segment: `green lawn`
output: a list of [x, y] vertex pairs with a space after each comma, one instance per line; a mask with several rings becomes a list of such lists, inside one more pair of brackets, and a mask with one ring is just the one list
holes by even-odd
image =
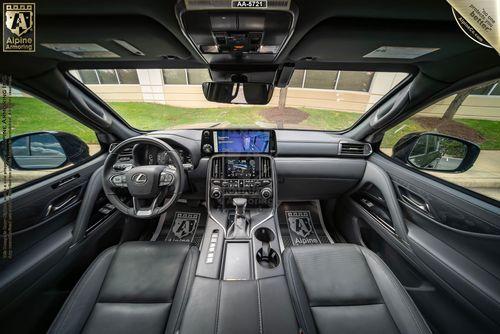
[[237, 108], [233, 107], [223, 108], [184, 108], [152, 103], [130, 102], [113, 102], [109, 104], [115, 110], [128, 122], [133, 126], [139, 129], [152, 130], [164, 129], [185, 124], [191, 124], [213, 122], [228, 122], [234, 125], [245, 127], [255, 126], [255, 121], [265, 121], [258, 113], [265, 108], [259, 107], [245, 107]]
[[24, 134], [28, 132], [43, 131], [47, 130], [54, 131], [61, 131], [71, 133], [77, 136], [89, 144], [97, 143], [97, 139], [95, 133], [72, 118], [48, 105], [34, 98], [22, 97], [12, 97], [11, 100], [13, 105], [12, 112], [12, 135]]
[[[191, 109], [151, 103], [115, 102], [110, 104], [123, 118], [133, 126], [140, 129], [149, 130], [164, 129], [185, 124], [191, 124], [213, 122], [229, 122], [231, 126], [254, 127], [256, 122], [266, 122], [259, 112], [267, 107], [240, 107]], [[73, 133], [89, 144], [97, 142], [95, 134], [90, 130], [68, 116], [33, 98], [19, 97], [13, 97], [13, 135], [31, 132], [49, 130]], [[349, 127], [359, 118], [360, 114], [327, 110], [301, 108], [301, 110], [309, 114], [309, 118], [296, 126], [302, 128], [312, 128], [334, 130], [341, 130]], [[500, 149], [500, 121], [461, 119], [457, 121], [473, 128], [486, 139], [480, 145], [482, 149]], [[392, 147], [397, 140], [407, 133], [421, 131], [430, 131], [414, 120], [407, 120], [387, 132], [382, 143], [382, 147]]]

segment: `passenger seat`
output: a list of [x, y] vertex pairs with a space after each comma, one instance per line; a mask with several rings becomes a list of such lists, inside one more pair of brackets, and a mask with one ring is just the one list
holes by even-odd
[[292, 247], [286, 249], [283, 256], [284, 265], [289, 288], [298, 322], [305, 334], [333, 332], [337, 334], [350, 333], [385, 333], [432, 333], [417, 308], [403, 287], [394, 275], [376, 254], [365, 248], [350, 244], [339, 244], [337, 245], [320, 245]]

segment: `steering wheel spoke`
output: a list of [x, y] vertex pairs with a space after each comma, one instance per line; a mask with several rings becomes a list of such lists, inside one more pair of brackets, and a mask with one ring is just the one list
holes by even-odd
[[141, 203], [141, 201], [147, 201], [134, 196], [132, 197], [133, 207], [133, 212], [136, 216], [141, 217], [151, 217], [155, 215], [155, 211], [157, 211], [158, 207], [158, 203], [161, 196], [161, 194], [159, 194], [154, 198], [151, 200], [152, 199], [148, 199], [152, 202], [149, 205]]

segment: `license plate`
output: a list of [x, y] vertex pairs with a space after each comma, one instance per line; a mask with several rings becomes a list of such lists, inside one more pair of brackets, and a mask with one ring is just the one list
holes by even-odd
[[236, 1], [232, 1], [232, 8], [267, 8], [267, 1], [238, 1], [234, 0]]

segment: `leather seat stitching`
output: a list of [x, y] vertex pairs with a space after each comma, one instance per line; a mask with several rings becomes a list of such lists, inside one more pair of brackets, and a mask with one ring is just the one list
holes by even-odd
[[391, 272], [387, 270], [384, 262], [379, 258], [374, 256], [369, 252], [362, 251], [365, 256], [368, 256], [380, 265], [385, 275], [389, 278], [391, 282], [397, 289], [396, 291], [400, 294], [402, 298], [401, 298], [404, 304], [407, 308], [412, 318], [414, 323], [417, 327], [418, 331], [421, 333], [426, 333], [426, 331], [422, 328], [421, 317], [423, 317], [419, 314], [418, 318], [421, 318], [417, 320], [414, 308], [415, 308], [411, 303], [411, 299], [404, 288], [403, 288], [401, 284], [394, 276]]
[[259, 323], [259, 333], [262, 334], [263, 332], [263, 325], [262, 314], [261, 301], [260, 282], [259, 280], [256, 280], [257, 287], [258, 301], [258, 305]]
[[290, 275], [292, 280], [292, 288], [293, 286], [296, 301], [295, 304], [297, 304], [298, 308], [300, 312], [300, 316], [302, 319], [303, 326], [305, 327], [304, 329], [306, 333], [309, 333], [308, 324], [305, 318], [305, 315], [301, 304], [299, 299], [299, 295], [297, 291], [298, 287], [296, 285], [294, 272], [296, 271], [292, 269], [292, 265], [293, 267], [292, 260], [294, 264], [294, 260], [295, 261], [293, 257], [294, 256], [293, 251], [291, 248], [290, 251], [289, 256], [287, 256], [287, 261], [289, 264], [290, 271]]
[[[79, 295], [85, 288], [91, 280], [86, 277], [87, 273], [86, 271], [82, 277], [86, 278], [82, 285], [76, 290], [74, 290], [75, 294], [72, 293], [67, 297], [70, 302], [69, 307], [65, 314], [63, 319], [59, 323], [56, 327], [57, 330], [54, 330], [54, 332], [58, 332], [58, 331], [65, 323], [68, 317], [72, 312], [71, 312], [76, 304], [77, 298], [71, 298], [75, 295]], [[106, 273], [102, 281], [101, 280], [101, 285], [96, 297], [96, 302], [99, 298], [101, 288], [112, 261], [111, 260], [106, 269]], [[99, 264], [97, 264], [90, 270], [93, 270], [89, 273], [89, 277], [91, 277], [91, 273], [93, 273], [99, 268]], [[93, 310], [96, 303], [94, 305], [88, 314], [83, 324], [83, 328]], [[113, 260], [116, 254], [117, 249], [115, 249], [113, 255]], [[104, 259], [104, 255], [100, 260], [101, 263]]]
[[220, 299], [221, 289], [222, 287], [221, 280], [218, 280], [218, 288], [216, 310], [216, 320], [215, 318], [216, 324], [215, 329], [216, 333], [219, 333], [219, 324], [220, 306]]
[[[184, 287], [184, 290], [181, 297], [182, 299], [181, 306], [179, 311], [176, 317], [176, 321], [175, 323], [174, 330], [178, 328], [180, 319], [186, 304], [187, 304], [187, 299], [186, 297], [187, 291], [192, 274], [191, 266], [193, 261], [193, 256], [191, 250], [191, 246], [188, 250], [187, 256], [189, 257], [188, 270], [187, 281]], [[175, 300], [175, 296], [174, 294], [174, 298]]]

